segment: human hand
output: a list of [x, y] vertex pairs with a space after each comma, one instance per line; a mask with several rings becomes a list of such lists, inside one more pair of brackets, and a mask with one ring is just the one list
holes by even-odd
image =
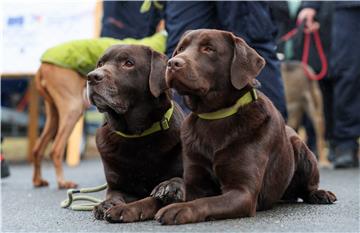
[[320, 28], [320, 24], [314, 20], [316, 14], [316, 10], [315, 10], [311, 8], [304, 8], [299, 12], [297, 20], [299, 21], [297, 22], [303, 22], [305, 19], [305, 32], [312, 32], [319, 29]]

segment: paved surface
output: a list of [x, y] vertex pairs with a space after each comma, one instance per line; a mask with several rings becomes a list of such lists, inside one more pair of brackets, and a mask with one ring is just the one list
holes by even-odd
[[[66, 192], [57, 190], [55, 183], [54, 167], [49, 163], [45, 163], [43, 167], [43, 175], [51, 183], [49, 188], [34, 189], [31, 184], [32, 168], [28, 165], [11, 165], [11, 177], [2, 180], [1, 185], [2, 202], [1, 207], [2, 213], [1, 232], [359, 232], [359, 170], [337, 170], [325, 169], [321, 170], [321, 187], [332, 191], [337, 194], [338, 200], [335, 205], [280, 204], [272, 210], [257, 213], [257, 217], [176, 226], [161, 226], [155, 221], [130, 224], [110, 224], [103, 221], [94, 220], [91, 212], [77, 212], [59, 208], [59, 204], [66, 196]], [[82, 187], [95, 186], [104, 183], [102, 166], [99, 160], [82, 161], [80, 166], [76, 168], [65, 168], [66, 177], [78, 182]]]

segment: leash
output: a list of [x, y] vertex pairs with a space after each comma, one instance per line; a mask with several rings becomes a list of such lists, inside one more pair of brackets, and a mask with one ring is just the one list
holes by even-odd
[[[327, 72], [328, 68], [328, 64], [323, 48], [318, 29], [313, 32], [306, 32], [303, 30], [304, 35], [304, 41], [302, 59], [302, 63], [304, 72], [307, 77], [311, 80], [320, 80], [324, 78]], [[308, 65], [309, 54], [311, 38], [311, 34], [313, 36], [318, 55], [321, 63], [321, 71], [317, 74], [315, 74], [309, 70]], [[285, 42], [289, 40], [293, 37], [299, 32], [301, 27], [303, 29], [304, 24], [303, 23], [291, 30], [285, 34], [280, 38], [280, 42]]]
[[[60, 206], [63, 208], [68, 208], [72, 210], [79, 211], [92, 211], [94, 207], [104, 201], [91, 196], [83, 195], [74, 196], [74, 194], [83, 193], [92, 193], [101, 191], [106, 189], [107, 187], [107, 183], [104, 184], [99, 186], [87, 188], [77, 189], [68, 189], [67, 192], [68, 198], [61, 202]], [[76, 201], [87, 201], [91, 203], [84, 203], [76, 205], [71, 205]]]

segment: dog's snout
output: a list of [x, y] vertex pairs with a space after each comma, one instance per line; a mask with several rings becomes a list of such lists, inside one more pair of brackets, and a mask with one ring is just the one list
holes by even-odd
[[181, 58], [173, 58], [169, 60], [167, 65], [169, 66], [167, 67], [173, 70], [178, 70], [184, 67], [185, 63], [185, 61]]
[[94, 84], [99, 82], [103, 79], [103, 75], [98, 72], [93, 71], [91, 72], [87, 75], [88, 81], [91, 83], [89, 84]]

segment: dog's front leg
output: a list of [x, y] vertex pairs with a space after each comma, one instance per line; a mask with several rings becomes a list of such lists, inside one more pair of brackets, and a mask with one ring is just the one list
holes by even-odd
[[107, 189], [106, 199], [98, 205], [94, 207], [93, 214], [94, 212], [94, 217], [99, 220], [103, 220], [104, 219], [104, 215], [107, 210], [116, 205], [118, 205], [125, 204], [125, 200], [124, 195], [122, 192], [115, 190], [113, 190], [110, 188]]
[[150, 196], [155, 198], [161, 201], [163, 205], [167, 205], [173, 203], [180, 202], [184, 201], [185, 192], [184, 188], [184, 183], [183, 179], [179, 177], [176, 177], [171, 179], [164, 181], [155, 187], [151, 193]]
[[184, 201], [184, 189], [183, 178], [176, 177], [165, 181], [156, 186], [153, 190], [149, 197], [131, 203], [125, 204], [119, 204], [112, 207], [106, 211], [104, 219], [112, 223], [116, 222], [125, 223], [148, 220], [153, 219], [158, 210], [162, 207], [168, 204], [178, 202]]
[[133, 202], [126, 204], [119, 204], [112, 207], [105, 212], [104, 219], [112, 223], [127, 223], [148, 220], [153, 218], [157, 212], [163, 205], [161, 201], [153, 197], [148, 197], [143, 199]]
[[189, 202], [172, 204], [159, 210], [155, 217], [156, 220], [165, 225], [183, 224], [199, 222], [214, 219], [237, 218], [239, 217], [254, 216], [256, 211], [256, 200], [252, 194], [246, 190], [236, 189], [238, 190], [231, 190], [221, 195], [197, 199]]

